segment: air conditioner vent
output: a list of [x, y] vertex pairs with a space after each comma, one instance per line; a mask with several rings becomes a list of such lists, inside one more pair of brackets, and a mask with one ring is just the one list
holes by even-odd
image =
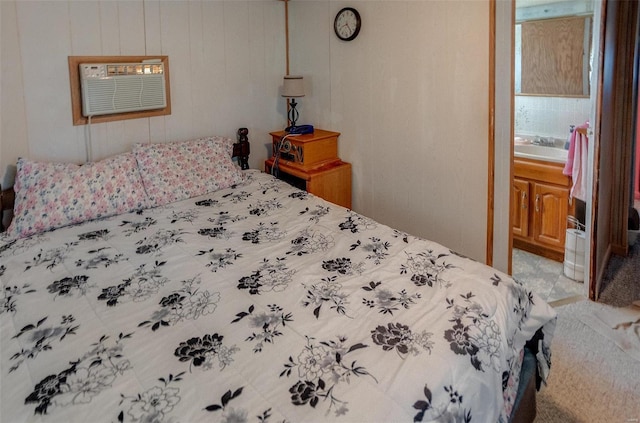
[[82, 98], [82, 108], [84, 116], [91, 116], [166, 108], [166, 100], [164, 65], [160, 63], [118, 63], [116, 64], [79, 64], [80, 71]]

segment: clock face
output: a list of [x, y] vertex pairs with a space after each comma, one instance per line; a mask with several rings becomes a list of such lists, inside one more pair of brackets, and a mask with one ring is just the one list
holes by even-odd
[[357, 10], [353, 8], [347, 7], [339, 11], [334, 20], [334, 30], [336, 34], [341, 40], [348, 41], [355, 39], [360, 30], [361, 24], [361, 19]]

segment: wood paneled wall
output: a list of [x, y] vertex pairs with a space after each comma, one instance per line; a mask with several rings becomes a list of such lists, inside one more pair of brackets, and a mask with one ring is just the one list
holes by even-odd
[[584, 42], [585, 20], [584, 16], [567, 18], [522, 22], [522, 51], [521, 92], [529, 94], [569, 95], [589, 95], [583, 91], [585, 78], [583, 60], [588, 59], [588, 51], [584, 51]]

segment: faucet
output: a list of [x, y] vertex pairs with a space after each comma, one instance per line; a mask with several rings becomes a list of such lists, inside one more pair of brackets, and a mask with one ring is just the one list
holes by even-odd
[[542, 146], [552, 147], [555, 146], [555, 140], [552, 138], [548, 138], [537, 136], [536, 136], [532, 142], [532, 144]]

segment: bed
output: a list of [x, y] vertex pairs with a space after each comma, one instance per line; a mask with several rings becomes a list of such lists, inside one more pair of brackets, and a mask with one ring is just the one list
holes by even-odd
[[[223, 137], [208, 137], [196, 140], [158, 144], [137, 144], [132, 151], [100, 163], [80, 166], [19, 160], [14, 203], [10, 189], [3, 195], [15, 215], [9, 230], [0, 236], [1, 404], [1, 422], [326, 422], [399, 422], [403, 421], [466, 422], [532, 421], [531, 388], [546, 376], [550, 362], [550, 346], [556, 313], [538, 296], [499, 271], [465, 257], [441, 245], [404, 233], [300, 190], [257, 170], [246, 169], [248, 146]], [[234, 153], [242, 156], [241, 167], [230, 159]]]

